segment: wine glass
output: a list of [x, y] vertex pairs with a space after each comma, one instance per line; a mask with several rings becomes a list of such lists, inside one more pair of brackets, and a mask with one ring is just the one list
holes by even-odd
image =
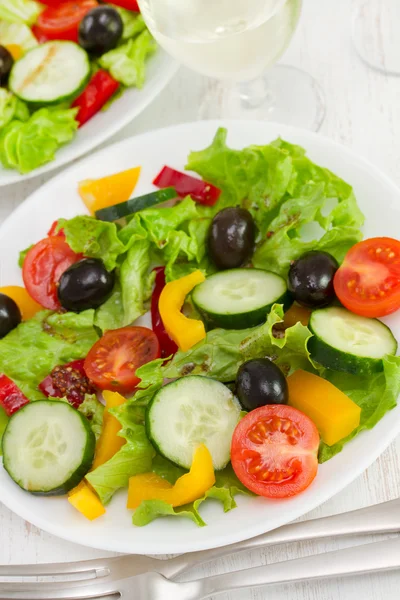
[[352, 39], [356, 50], [361, 59], [370, 67], [385, 74], [390, 75], [400, 76], [400, 37], [398, 31], [400, 20], [400, 0], [359, 0], [354, 7], [352, 23]]
[[140, 9], [148, 27], [155, 38], [166, 51], [183, 64], [204, 75], [235, 83], [235, 92], [229, 95], [224, 107], [224, 116], [251, 118], [265, 118], [314, 130], [319, 129], [325, 114], [323, 94], [317, 82], [308, 74], [296, 68], [283, 65], [274, 65], [286, 49], [295, 31], [301, 11], [301, 0], [139, 0]]

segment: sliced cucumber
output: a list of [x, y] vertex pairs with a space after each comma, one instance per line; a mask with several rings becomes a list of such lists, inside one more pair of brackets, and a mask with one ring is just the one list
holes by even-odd
[[125, 201], [109, 207], [101, 209], [95, 212], [95, 215], [97, 219], [105, 221], [115, 221], [128, 216], [132, 214], [159, 204], [173, 199], [177, 197], [177, 191], [172, 187], [167, 188]]
[[192, 299], [199, 312], [210, 327], [222, 327], [228, 329], [241, 329], [255, 326], [262, 323], [271, 309], [274, 303], [284, 304], [284, 309], [288, 309], [292, 301], [284, 279], [274, 273], [257, 269], [233, 269], [220, 272], [209, 277], [202, 283], [195, 288], [192, 294]]
[[13, 415], [9, 421], [3, 437], [2, 446], [4, 467], [10, 476], [21, 488], [34, 494], [45, 495], [60, 495], [66, 493], [80, 482], [89, 470], [93, 461], [95, 446], [95, 437], [88, 420], [69, 404], [62, 401], [36, 401], [28, 404]]
[[386, 355], [395, 355], [397, 351], [397, 342], [389, 328], [379, 320], [363, 317], [352, 313], [344, 308], [336, 307], [324, 308], [313, 312], [310, 319], [309, 327], [314, 336], [309, 339], [308, 346], [311, 356], [315, 361], [328, 368], [339, 371], [362, 375], [376, 373], [383, 369], [382, 358]]
[[90, 78], [90, 65], [87, 53], [75, 43], [67, 41], [50, 41], [31, 50], [15, 63], [10, 73], [9, 84], [10, 90], [17, 96], [26, 102], [40, 105], [58, 103], [71, 98], [81, 92]]
[[213, 460], [214, 468], [218, 470], [224, 468], [230, 460], [230, 450], [232, 435], [240, 417], [241, 406], [233, 394], [226, 386], [219, 382], [202, 376], [187, 376], [171, 383], [162, 388], [154, 397], [148, 407], [146, 414], [146, 427], [148, 436], [158, 451], [164, 456], [179, 466], [189, 469], [192, 463], [194, 451], [199, 444], [204, 443], [210, 452]]

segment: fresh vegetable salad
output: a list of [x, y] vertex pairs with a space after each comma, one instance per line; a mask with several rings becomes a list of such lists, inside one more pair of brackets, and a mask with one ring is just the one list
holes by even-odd
[[72, 140], [77, 130], [101, 110], [105, 110], [127, 87], [143, 87], [146, 75], [146, 62], [156, 49], [156, 44], [146, 27], [135, 0], [111, 0], [105, 4], [93, 0], [2, 0], [0, 4], [0, 164], [7, 169], [16, 169], [23, 175], [54, 159], [57, 149]]
[[[140, 176], [140, 165], [99, 179], [76, 182], [87, 214], [50, 223], [47, 236], [20, 253], [23, 285], [0, 288], [0, 432], [4, 467], [15, 483], [30, 494], [63, 495], [84, 520], [102, 518], [115, 493], [122, 489], [135, 526], [143, 526], [160, 516], [182, 516], [204, 526], [198, 507], [209, 498], [219, 500], [224, 511], [233, 510], [237, 493], [280, 499], [302, 493], [318, 475], [318, 465], [338, 454], [349, 441], [365, 429], [371, 428], [395, 406], [400, 390], [400, 358], [396, 356], [398, 344], [389, 328], [379, 318], [400, 309], [400, 242], [386, 237], [362, 240], [363, 217], [350, 186], [338, 176], [312, 162], [301, 148], [279, 138], [268, 145], [232, 150], [226, 144], [226, 130], [219, 129], [210, 147], [189, 154], [185, 172], [166, 166], [154, 177], [152, 192], [138, 197], [133, 191]], [[319, 234], [310, 242], [309, 230], [318, 224]]]

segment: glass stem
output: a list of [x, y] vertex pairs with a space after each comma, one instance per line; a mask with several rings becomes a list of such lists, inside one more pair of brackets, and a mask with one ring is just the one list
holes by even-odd
[[237, 84], [242, 107], [245, 109], [255, 109], [261, 107], [261, 106], [268, 111], [274, 108], [276, 99], [268, 73], [250, 81], [241, 82]]

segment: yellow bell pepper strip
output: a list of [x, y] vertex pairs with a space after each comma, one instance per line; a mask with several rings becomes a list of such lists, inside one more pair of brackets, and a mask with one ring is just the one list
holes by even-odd
[[0, 288], [0, 293], [4, 294], [13, 299], [19, 308], [21, 313], [22, 319], [25, 321], [31, 318], [38, 312], [45, 309], [42, 306], [33, 300], [25, 288], [20, 286], [5, 286]]
[[285, 312], [284, 318], [283, 325], [285, 329], [294, 326], [298, 322], [305, 326], [308, 326], [309, 321], [312, 311], [295, 303]]
[[69, 503], [88, 519], [92, 521], [103, 515], [106, 511], [100, 500], [96, 494], [86, 482], [82, 481], [79, 485], [69, 492], [68, 497]]
[[170, 337], [178, 346], [180, 350], [187, 351], [206, 336], [205, 326], [202, 321], [188, 318], [182, 314], [181, 310], [187, 296], [192, 290], [197, 285], [206, 279], [199, 269], [191, 274], [166, 284], [161, 293], [159, 301], [159, 310], [165, 329]]
[[5, 46], [12, 56], [14, 60], [17, 60], [23, 56], [24, 52], [23, 48], [19, 45], [15, 44], [8, 44]]
[[145, 500], [161, 500], [175, 507], [184, 505], [200, 498], [215, 484], [215, 477], [211, 455], [206, 446], [203, 444], [196, 449], [190, 471], [186, 474], [180, 477], [173, 486], [164, 479], [154, 473], [146, 473], [137, 475], [130, 478], [129, 483], [127, 509], [135, 509]]
[[92, 214], [99, 210], [128, 200], [131, 196], [137, 184], [141, 170], [140, 166], [98, 179], [93, 180], [91, 179], [82, 181], [78, 185], [78, 191], [84, 203]]
[[117, 435], [121, 429], [121, 424], [114, 416], [109, 413], [109, 409], [120, 406], [126, 402], [126, 400], [123, 396], [116, 392], [104, 391], [103, 396], [106, 402], [106, 407], [103, 418], [103, 426], [101, 434], [96, 446], [95, 458], [92, 467], [92, 471], [112, 458], [125, 443], [125, 439]]
[[302, 370], [297, 370], [287, 378], [289, 393], [289, 404], [306, 414], [315, 424], [319, 431], [324, 442], [330, 446], [347, 436], [360, 424], [361, 408], [333, 384], [318, 376]]

